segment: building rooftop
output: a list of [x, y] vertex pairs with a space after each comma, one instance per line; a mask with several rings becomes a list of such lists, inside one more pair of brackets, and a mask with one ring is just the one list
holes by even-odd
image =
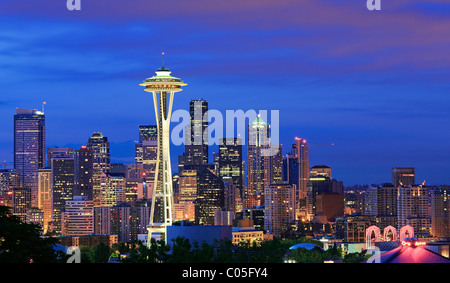
[[253, 121], [252, 125], [267, 125], [267, 123], [261, 118], [259, 114], [258, 114], [257, 118]]
[[427, 249], [425, 246], [402, 246], [402, 245], [398, 247], [379, 256], [380, 263], [450, 263], [450, 259], [443, 256]]

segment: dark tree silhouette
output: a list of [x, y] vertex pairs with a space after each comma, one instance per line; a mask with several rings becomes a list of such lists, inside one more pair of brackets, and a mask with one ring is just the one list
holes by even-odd
[[46, 238], [40, 237], [41, 231], [41, 226], [34, 224], [23, 223], [18, 217], [11, 214], [9, 207], [4, 206], [0, 206], [0, 262], [3, 263], [7, 262], [12, 263], [27, 263], [31, 262], [38, 263], [52, 263], [58, 261], [58, 256], [53, 246], [57, 243], [57, 239], [53, 238]]

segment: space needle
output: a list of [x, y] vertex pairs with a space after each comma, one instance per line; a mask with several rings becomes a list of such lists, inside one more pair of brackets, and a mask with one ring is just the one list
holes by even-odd
[[[139, 85], [145, 87], [144, 91], [152, 93], [157, 124], [158, 135], [157, 158], [154, 181], [150, 220], [147, 227], [148, 233], [148, 246], [150, 246], [153, 233], [160, 233], [162, 238], [167, 244], [167, 227], [172, 225], [174, 216], [173, 209], [173, 189], [170, 156], [170, 124], [174, 95], [177, 92], [182, 91], [181, 87], [187, 85], [179, 78], [171, 76], [171, 71], [164, 67], [164, 51], [162, 54], [162, 67], [156, 71], [156, 75], [145, 80]], [[155, 213], [156, 199], [160, 199], [161, 214], [157, 222], [155, 220]]]

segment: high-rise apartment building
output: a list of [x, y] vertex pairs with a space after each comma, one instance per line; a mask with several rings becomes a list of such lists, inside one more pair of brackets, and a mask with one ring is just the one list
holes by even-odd
[[301, 138], [295, 137], [296, 144], [298, 163], [299, 172], [298, 174], [299, 178], [298, 195], [299, 203], [299, 207], [302, 208], [306, 206], [307, 189], [309, 178], [310, 171], [309, 164], [309, 146], [306, 140]]
[[50, 167], [46, 167], [39, 170], [39, 178], [38, 176], [39, 184], [39, 197], [38, 208], [43, 211], [43, 226], [42, 226], [44, 235], [49, 229], [51, 222], [52, 224], [53, 211], [52, 213], [53, 200], [52, 177], [52, 171]]
[[375, 185], [370, 186], [366, 192], [365, 197], [365, 209], [364, 214], [369, 215], [376, 216], [377, 226], [383, 231], [384, 227], [392, 226], [398, 228], [397, 226], [398, 222], [397, 217], [397, 200], [398, 188], [393, 185], [394, 184], [386, 183], [385, 184]]
[[432, 192], [431, 197], [431, 234], [435, 237], [442, 238], [446, 238], [450, 237], [450, 186], [441, 186]]
[[404, 168], [398, 167], [400, 168], [392, 168], [392, 182], [395, 187], [399, 187], [401, 185], [407, 186], [410, 185], [414, 185], [415, 183], [415, 168]]
[[397, 204], [398, 227], [400, 228], [406, 225], [410, 225], [414, 230], [414, 235], [421, 236], [429, 236], [430, 232], [429, 210], [428, 199], [428, 190], [426, 186], [422, 185], [402, 185], [398, 187]]
[[77, 236], [86, 235], [94, 233], [94, 206], [93, 201], [88, 199], [87, 196], [74, 196], [72, 200], [67, 200], [65, 203], [65, 209], [63, 215], [62, 234], [66, 236]]
[[275, 183], [265, 188], [265, 205], [264, 226], [268, 233], [273, 235], [275, 237], [279, 237], [286, 231], [288, 227], [295, 219], [295, 185], [280, 183]]
[[38, 169], [45, 167], [45, 116], [43, 112], [35, 110], [19, 109], [18, 107], [14, 116], [14, 168], [19, 173], [20, 179], [20, 186], [26, 188], [30, 188], [31, 192], [31, 207], [37, 206], [38, 198]]

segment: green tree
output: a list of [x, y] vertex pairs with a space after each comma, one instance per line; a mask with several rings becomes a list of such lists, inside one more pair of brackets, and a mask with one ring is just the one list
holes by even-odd
[[128, 256], [122, 259], [122, 262], [127, 263], [163, 263], [168, 261], [170, 248], [163, 240], [157, 242], [155, 239], [151, 239], [151, 243], [150, 248], [144, 245], [139, 241], [135, 244], [130, 245], [129, 253]]
[[343, 259], [343, 262], [346, 263], [361, 263], [367, 260], [372, 256], [371, 254], [367, 255], [366, 251], [361, 251], [363, 252], [358, 252], [346, 254]]
[[112, 252], [112, 251], [108, 246], [103, 243], [98, 243], [100, 244], [95, 245], [92, 250], [93, 250], [93, 259], [94, 263], [107, 263]]
[[175, 263], [190, 263], [193, 261], [191, 252], [192, 246], [189, 240], [184, 237], [176, 237], [178, 238], [172, 240], [173, 244], [172, 245], [172, 251], [171, 256], [168, 260], [168, 262]]
[[0, 206], [0, 262], [3, 263], [7, 262], [26, 263], [30, 262], [41, 263], [47, 263], [58, 262], [58, 256], [54, 249], [54, 245], [57, 243], [57, 239], [53, 238], [41, 238], [41, 226], [34, 224], [23, 223], [19, 218], [11, 214], [9, 207]]

